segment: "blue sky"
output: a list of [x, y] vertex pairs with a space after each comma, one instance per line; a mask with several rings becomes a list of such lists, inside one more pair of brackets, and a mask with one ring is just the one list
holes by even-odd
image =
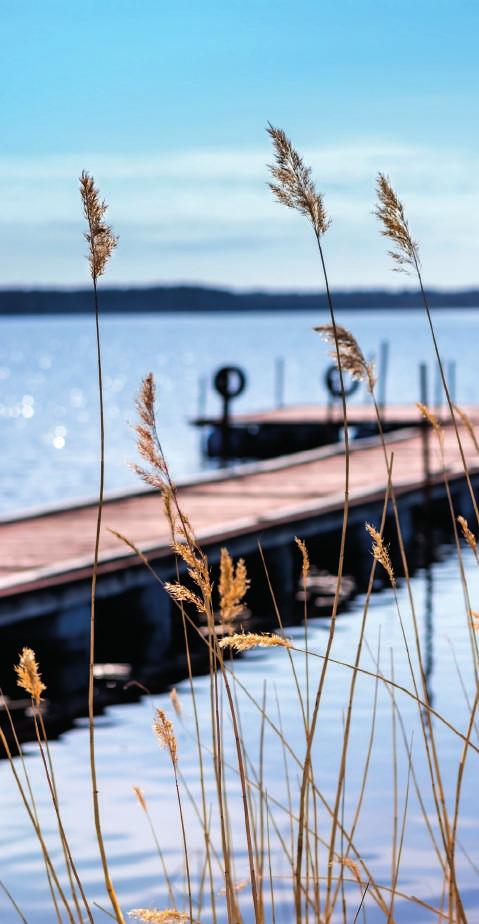
[[378, 169], [388, 172], [405, 202], [413, 229], [421, 243], [425, 277], [430, 284], [458, 286], [479, 283], [477, 252], [479, 106], [477, 48], [479, 5], [473, 0], [402, 0], [342, 0], [255, 0], [174, 0], [68, 0], [0, 0], [1, 21], [0, 40], [0, 285], [75, 285], [87, 282], [81, 242], [81, 219], [76, 179], [83, 166], [92, 171], [110, 205], [110, 220], [122, 238], [107, 278], [111, 283], [200, 282], [246, 288], [311, 289], [321, 282], [306, 222], [273, 202], [265, 185], [270, 150], [264, 127], [267, 119], [284, 127], [311, 162], [334, 222], [325, 245], [334, 286], [398, 286], [403, 280], [392, 274], [371, 212], [374, 202], [374, 178]]

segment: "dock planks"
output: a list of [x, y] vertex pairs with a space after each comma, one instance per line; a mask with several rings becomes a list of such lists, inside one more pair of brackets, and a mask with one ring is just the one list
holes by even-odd
[[[239, 470], [202, 479], [179, 487], [180, 503], [189, 516], [202, 544], [226, 542], [233, 537], [259, 534], [264, 530], [342, 510], [344, 486], [344, 454], [341, 446], [311, 451], [273, 461], [245, 466]], [[95, 504], [89, 504], [45, 513], [0, 524], [0, 598], [14, 597], [47, 587], [64, 584], [91, 573], [96, 513]], [[101, 547], [101, 571], [130, 568], [133, 556], [109, 531], [108, 527], [121, 532], [142, 549], [151, 552], [156, 559], [170, 554], [167, 527], [158, 493], [148, 491], [105, 501]], [[365, 497], [381, 497], [384, 493], [387, 479], [383, 451], [376, 438], [353, 443], [350, 480], [350, 500], [352, 505], [364, 503]], [[410, 491], [423, 484], [423, 434], [419, 428], [387, 437], [389, 450], [394, 452], [393, 482], [398, 493]], [[446, 463], [451, 477], [459, 477], [462, 469], [454, 430], [449, 425], [443, 429]], [[479, 460], [469, 434], [460, 430], [471, 473], [479, 471]], [[433, 433], [430, 437], [431, 472], [436, 479], [441, 478], [441, 465]]]

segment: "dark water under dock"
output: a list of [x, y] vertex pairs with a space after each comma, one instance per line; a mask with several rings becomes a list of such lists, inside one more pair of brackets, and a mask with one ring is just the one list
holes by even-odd
[[[134, 784], [144, 788], [168, 864], [174, 871], [175, 888], [181, 879], [181, 853], [170, 768], [150, 729], [155, 705], [171, 709], [167, 692], [138, 698], [138, 691], [126, 691], [120, 677], [113, 688], [100, 683], [99, 697], [107, 707], [97, 721], [97, 752], [104, 825], [112, 870], [124, 907], [164, 907], [167, 901], [159, 863], [145, 820], [131, 791]], [[438, 519], [434, 529], [434, 560], [425, 566], [432, 538], [417, 532], [409, 553], [417, 568], [412, 580], [431, 697], [435, 708], [461, 727], [466, 720], [462, 684], [471, 685], [471, 666], [457, 560], [451, 547], [443, 544], [445, 534]], [[87, 720], [79, 718], [70, 721], [70, 730], [52, 745], [65, 823], [89, 897], [106, 905], [89, 809]], [[49, 919], [47, 885], [29, 823], [16, 795], [7, 763], [2, 761], [0, 795], [2, 823], [0, 854], [2, 877], [20, 903], [30, 924], [44, 924]], [[391, 766], [391, 702], [385, 691], [380, 688], [370, 781], [357, 840], [380, 881], [387, 882], [390, 874], [391, 806], [393, 780]], [[238, 678], [253, 698], [262, 699], [265, 684], [270, 713], [277, 717], [277, 696], [288, 742], [301, 754], [303, 745], [295, 689], [285, 651], [254, 651], [234, 663]], [[389, 676], [392, 656], [397, 681], [410, 685], [392, 592], [380, 580], [370, 606], [364, 666], [373, 668], [380, 638], [382, 671]], [[438, 907], [441, 887], [436, 862], [412, 792], [399, 885], [407, 894], [418, 894]], [[325, 794], [331, 796], [348, 678], [347, 669], [331, 666], [314, 756], [317, 778]], [[479, 887], [470, 862], [478, 863], [477, 755], [471, 755], [466, 768], [457, 863], [471, 924], [479, 921]], [[190, 694], [180, 666], [170, 673], [160, 664], [152, 689], [160, 690], [167, 682], [176, 682], [183, 709], [182, 720], [175, 719], [182, 773], [194, 794], [198, 797], [198, 778]], [[364, 764], [366, 743], [370, 732], [374, 681], [363, 676], [358, 684], [348, 777], [348, 792], [356, 792]], [[358, 574], [358, 592], [339, 616], [333, 656], [348, 661], [355, 647], [364, 597], [363, 584]], [[38, 794], [39, 808], [50, 842], [55, 843], [54, 824], [36, 746], [26, 745], [27, 763]], [[284, 804], [285, 792], [277, 772], [281, 756], [274, 734], [266, 732], [265, 775], [270, 797]], [[128, 663], [128, 626], [119, 611], [120, 628], [115, 626], [115, 613], [100, 616], [100, 647], [114, 640], [119, 658]], [[439, 726], [438, 735], [448, 793], [453, 791], [460, 742]], [[232, 786], [230, 802], [238, 853], [237, 880], [248, 875], [241, 830], [240, 796], [234, 774], [228, 774]], [[256, 760], [260, 725], [258, 714], [250, 699], [238, 688], [238, 695], [252, 758]], [[272, 852], [279, 878], [277, 884], [277, 921], [290, 921], [285, 863], [276, 842]], [[46, 681], [54, 690], [60, 674], [68, 687], [68, 665], [58, 655], [42, 664]], [[412, 923], [431, 920], [430, 913], [397, 900], [396, 920]], [[323, 652], [328, 621], [312, 617], [309, 626], [311, 650]], [[207, 677], [198, 676], [195, 681], [201, 723], [208, 726], [209, 698]], [[201, 833], [190, 805], [185, 797], [188, 837], [193, 856], [200, 847]], [[418, 723], [415, 703], [397, 696], [407, 733]], [[479, 571], [466, 550], [466, 571], [472, 599], [479, 597]], [[416, 736], [414, 746], [428, 808], [432, 810], [420, 741]], [[400, 807], [404, 806], [407, 765], [403, 745], [399, 748]], [[304, 646], [304, 631], [297, 612], [296, 625], [288, 626], [287, 633], [299, 647]], [[400, 582], [399, 605], [409, 634], [410, 630], [406, 589]], [[14, 924], [16, 917], [0, 894], [1, 921]], [[312, 560], [329, 563], [323, 544], [312, 544]], [[301, 686], [305, 691], [304, 656], [297, 654], [294, 659]], [[233, 744], [226, 722], [225, 757], [234, 764]], [[288, 837], [289, 824], [280, 809], [275, 812], [280, 830]], [[265, 612], [254, 612], [262, 627], [269, 625], [264, 597]], [[320, 663], [313, 660], [312, 689], [316, 684]], [[251, 922], [247, 896], [242, 897], [246, 922]], [[198, 888], [199, 865], [193, 869], [194, 889]], [[382, 920], [373, 908], [368, 914], [368, 921]], [[345, 815], [353, 811], [352, 801], [346, 800]], [[349, 573], [355, 561], [349, 560], [346, 567]]]

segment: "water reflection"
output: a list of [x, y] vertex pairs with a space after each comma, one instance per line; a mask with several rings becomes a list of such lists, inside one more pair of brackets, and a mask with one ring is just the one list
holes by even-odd
[[[144, 587], [97, 600], [96, 652], [96, 708], [99, 714], [112, 704], [129, 703], [140, 698], [143, 691], [158, 693], [188, 676], [182, 627], [166, 593], [152, 580]], [[44, 718], [51, 737], [56, 737], [72, 726], [76, 717], [85, 713], [88, 665], [89, 605], [73, 610], [25, 622], [2, 630], [2, 651], [0, 655], [0, 674], [3, 691], [15, 712], [19, 736], [24, 741], [32, 737], [31, 722], [25, 718], [11, 666], [24, 644], [35, 648], [45, 674], [51, 678]], [[301, 576], [300, 556], [296, 544], [291, 543], [245, 556], [251, 586], [248, 595], [249, 616], [244, 628], [248, 631], [274, 631], [277, 627], [276, 605], [286, 626], [303, 624], [305, 594]], [[434, 579], [437, 562], [444, 556], [451, 530], [443, 511], [430, 507], [427, 519], [416, 524], [406, 548], [410, 574], [420, 571], [425, 597], [420, 614], [423, 636], [423, 662], [430, 703], [434, 705]], [[328, 627], [336, 585], [337, 536], [321, 534], [308, 540], [311, 571], [306, 594], [309, 620], [318, 618], [321, 626]], [[339, 615], [347, 614], [362, 597], [368, 584], [371, 559], [368, 539], [362, 525], [351, 532], [346, 550], [344, 581], [341, 588]], [[188, 635], [194, 674], [208, 673], [209, 663], [206, 647], [191, 628]], [[376, 573], [375, 592], [389, 592], [386, 574], [379, 568]], [[273, 602], [265, 577], [265, 566], [274, 590]], [[212, 568], [213, 584], [218, 585], [217, 568]], [[59, 440], [66, 431], [59, 426], [55, 431]], [[2, 724], [8, 737], [8, 724], [3, 715]]]
[[[104, 824], [112, 870], [125, 908], [166, 906], [168, 899], [149, 831], [130, 788], [137, 784], [145, 793], [176, 888], [180, 888], [182, 860], [174, 798], [168, 764], [150, 732], [154, 705], [172, 711], [166, 692], [147, 696], [133, 682], [140, 665], [132, 666], [140, 648], [137, 623], [131, 633], [132, 602], [123, 601], [126, 613], [110, 614], [99, 642], [100, 652], [113, 651], [120, 661], [97, 672], [97, 698], [106, 711], [98, 716], [97, 747]], [[412, 593], [417, 604], [419, 628], [424, 645], [430, 691], [437, 709], [461, 727], [465, 714], [464, 698], [451, 664], [450, 638], [466, 685], [472, 681], [462, 607], [461, 586], [453, 548], [443, 545], [446, 535], [435, 524], [433, 554], [425, 566], [423, 539], [409, 546]], [[105, 904], [89, 811], [78, 813], [78, 806], [89, 806], [87, 763], [88, 739], [85, 719], [69, 719], [73, 730], [52, 746], [61, 798], [78, 865], [92, 899]], [[304, 746], [294, 683], [286, 661], [278, 652], [256, 651], [237, 661], [235, 668], [241, 686], [236, 690], [254, 763], [261, 724], [251, 698], [261, 701], [265, 689], [271, 715], [277, 716], [276, 695], [288, 744], [300, 755]], [[1, 875], [16, 894], [30, 924], [42, 924], [49, 919], [47, 887], [30, 833], [12, 787], [7, 764], [1, 764], [0, 808], [3, 820], [0, 848]], [[386, 692], [380, 689], [370, 776], [358, 837], [365, 858], [381, 881], [388, 882], [391, 867], [390, 832], [392, 821], [391, 704]], [[440, 903], [441, 881], [422, 817], [412, 789], [400, 881], [406, 894], [418, 894], [437, 907]], [[331, 668], [314, 758], [317, 778], [327, 799], [334, 790], [342, 720], [349, 681], [348, 673], [339, 668]], [[182, 718], [175, 720], [182, 775], [190, 791], [198, 798], [198, 775], [193, 716], [188, 684], [181, 682], [181, 665], [171, 657], [181, 634], [173, 637], [150, 682], [157, 692], [175, 682], [182, 705]], [[393, 652], [396, 681], [411, 686], [391, 591], [386, 587], [374, 593], [368, 618], [368, 641], [375, 653], [380, 630], [383, 672], [388, 675], [391, 648]], [[348, 793], [356, 791], [361, 781], [370, 729], [374, 684], [363, 677], [357, 686], [350, 758], [347, 769]], [[338, 617], [334, 656], [348, 662], [355, 649], [364, 601], [364, 582], [357, 576], [358, 592]], [[466, 853], [477, 863], [476, 765], [472, 755], [465, 772], [460, 839]], [[267, 730], [263, 770], [272, 807], [285, 802], [282, 757], [274, 737]], [[247, 861], [242, 842], [241, 803], [236, 776], [227, 771], [235, 846], [237, 880], [247, 877]], [[291, 903], [287, 864], [272, 826], [273, 862], [277, 876], [278, 920], [290, 921]], [[74, 666], [66, 655], [43, 668], [46, 682], [56, 693], [49, 706], [60, 705], [71, 687]], [[464, 853], [458, 852], [457, 864], [470, 924], [478, 921], [479, 900], [476, 877]], [[438, 742], [447, 794], [454, 786], [461, 741], [457, 744], [446, 729], [438, 727]], [[54, 837], [54, 819], [50, 820], [39, 758], [34, 745], [27, 745], [27, 760], [50, 837]], [[196, 895], [201, 878], [201, 831], [189, 800], [185, 797], [189, 842], [195, 861], [192, 874]], [[195, 662], [195, 687], [201, 727], [208, 728], [209, 686], [201, 656]], [[323, 653], [329, 620], [314, 616], [308, 625], [311, 650]], [[399, 924], [430, 920], [415, 907], [398, 899], [394, 915]], [[420, 734], [414, 743], [418, 781], [429, 811], [433, 812], [427, 779], [422, 768]], [[416, 705], [398, 694], [397, 703], [408, 734], [417, 722]], [[479, 595], [479, 576], [468, 552], [464, 555], [471, 594]], [[304, 643], [304, 630], [298, 614], [286, 630], [300, 648]], [[403, 804], [408, 764], [401, 751], [399, 763], [399, 802]], [[225, 716], [225, 760], [234, 766], [234, 742]], [[409, 593], [400, 579], [398, 594], [400, 612], [407, 619]], [[304, 656], [294, 656], [297, 680], [304, 691], [306, 682]], [[315, 563], [327, 562], [328, 542], [312, 544]], [[289, 823], [276, 807], [275, 824], [288, 843]], [[8, 906], [0, 896], [1, 924], [15, 922]], [[242, 896], [245, 924], [251, 924], [250, 903]], [[372, 924], [384, 918], [369, 905], [367, 920]], [[255, 604], [252, 617], [255, 627], [272, 625], [262, 621]], [[343, 812], [349, 818], [355, 807], [348, 794]], [[311, 662], [311, 684], [317, 684], [317, 663]], [[321, 831], [329, 831], [328, 818], [320, 817]], [[293, 762], [290, 768], [292, 782], [297, 771]], [[208, 768], [208, 786], [214, 785]], [[364, 667], [371, 665], [365, 653]]]

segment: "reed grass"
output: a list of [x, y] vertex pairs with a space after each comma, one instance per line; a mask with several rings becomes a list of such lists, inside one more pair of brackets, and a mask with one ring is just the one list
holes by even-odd
[[[137, 445], [142, 464], [134, 467], [142, 481], [160, 492], [175, 560], [175, 575], [164, 583], [143, 551], [127, 535], [113, 533], [144, 565], [162, 593], [168, 594], [183, 632], [188, 680], [182, 697], [173, 687], [168, 703], [155, 707], [152, 729], [168, 758], [176, 801], [183, 873], [168, 868], [169, 834], [156, 824], [142, 787], [132, 786], [160, 861], [159, 907], [126, 908], [111, 879], [101, 820], [95, 754], [94, 683], [96, 590], [103, 511], [105, 444], [98, 282], [118, 241], [105, 221], [106, 206], [88, 173], [80, 179], [95, 316], [100, 419], [100, 478], [91, 593], [88, 692], [90, 770], [95, 829], [105, 887], [112, 908], [105, 913], [121, 924], [126, 916], [144, 922], [216, 924], [276, 924], [285, 919], [300, 924], [336, 924], [369, 919], [400, 923], [405, 906], [408, 919], [467, 924], [468, 914], [457, 863], [458, 847], [477, 874], [477, 866], [461, 843], [461, 805], [467, 761], [478, 760], [479, 652], [477, 637], [479, 617], [473, 607], [463, 559], [465, 547], [478, 564], [477, 536], [454, 502], [444, 450], [444, 425], [424, 404], [418, 407], [436, 436], [464, 600], [465, 630], [470, 652], [469, 677], [452, 651], [466, 716], [453, 721], [431, 702], [418, 616], [395, 487], [394, 458], [384, 433], [382, 413], [376, 399], [376, 374], [353, 334], [336, 321], [322, 241], [330, 223], [323, 196], [313, 183], [311, 171], [283, 130], [268, 126], [274, 152], [271, 189], [278, 202], [306, 217], [314, 233], [331, 321], [314, 327], [331, 348], [341, 384], [344, 433], [344, 503], [335, 592], [323, 645], [313, 646], [306, 590], [314, 557], [304, 538], [295, 537], [299, 586], [303, 592], [303, 642], [286, 626], [260, 542], [258, 552], [277, 625], [264, 632], [247, 626], [246, 611], [251, 584], [245, 561], [222, 548], [214, 569], [182, 504], [163, 451], [156, 414], [156, 392], [153, 374], [145, 376], [138, 399]], [[51, 898], [51, 917], [59, 924], [93, 924], [92, 904], [78, 871], [62, 815], [62, 803], [42, 712], [46, 687], [34, 652], [25, 646], [15, 669], [18, 682], [31, 698], [33, 725], [61, 851], [51, 848], [36, 806], [38, 801], [10, 712], [8, 719], [16, 754], [0, 726], [0, 737], [13, 779], [38, 843]], [[342, 576], [349, 537], [350, 450], [345, 375], [364, 382], [373, 402], [384, 459], [384, 497], [374, 524], [363, 525], [369, 552], [369, 569], [355, 645], [347, 659], [338, 657], [335, 649]], [[416, 273], [473, 508], [478, 511], [463, 444], [465, 432], [477, 452], [478, 444], [470, 417], [451, 402], [421, 276], [418, 244], [412, 237], [403, 206], [386, 175], [378, 175], [378, 214], [396, 269]], [[390, 799], [380, 808], [390, 821], [390, 856], [380, 872], [363, 836], [376, 754], [378, 716], [385, 700], [390, 718]], [[407, 834], [413, 800], [424, 829], [440, 886], [436, 896], [411, 894], [400, 879], [408, 849]], [[388, 651], [389, 669], [384, 671], [381, 637], [372, 646], [368, 634], [371, 603], [379, 577], [387, 585], [402, 651]], [[255, 696], [236, 667], [235, 656], [248, 658], [254, 650], [275, 665], [280, 681], [287, 676], [292, 698], [286, 704], [273, 677], [264, 677], [261, 695]], [[331, 756], [322, 751], [323, 718], [327, 728], [331, 672], [344, 678], [342, 711]], [[191, 640], [205, 653], [209, 668], [208, 710], [200, 710], [192, 663]], [[196, 786], [182, 768], [173, 720], [197, 754]], [[356, 715], [359, 684], [370, 685], [368, 722]], [[443, 740], [458, 753], [452, 780], [446, 778]], [[19, 919], [26, 922], [20, 903], [2, 880], [0, 886]], [[287, 730], [293, 706], [297, 715], [294, 745]], [[202, 850], [192, 854], [193, 825], [198, 827]], [[322, 757], [335, 758], [324, 786]], [[407, 665], [407, 679], [397, 676], [398, 657]], [[364, 740], [360, 749], [355, 738], [360, 721]], [[276, 756], [272, 779], [268, 760], [270, 749]]]

